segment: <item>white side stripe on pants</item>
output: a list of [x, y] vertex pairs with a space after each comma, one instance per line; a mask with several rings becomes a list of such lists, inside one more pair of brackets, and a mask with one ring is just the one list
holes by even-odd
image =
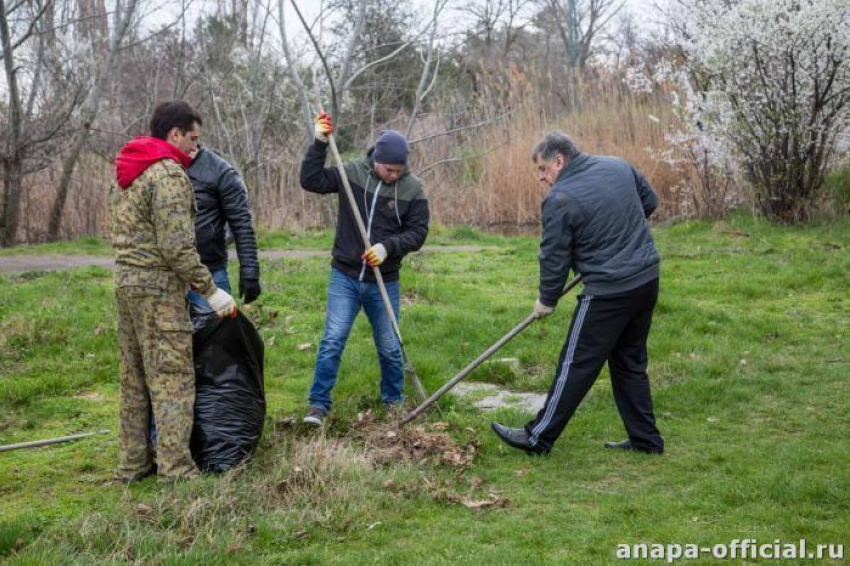
[[582, 299], [570, 339], [562, 368], [557, 380], [556, 386], [543, 418], [532, 430], [532, 434], [529, 440], [532, 445], [536, 445], [540, 435], [549, 425], [559, 402], [566, 382], [573, 359], [576, 347], [586, 313], [588, 311], [590, 302], [593, 297], [589, 294], [582, 298]]

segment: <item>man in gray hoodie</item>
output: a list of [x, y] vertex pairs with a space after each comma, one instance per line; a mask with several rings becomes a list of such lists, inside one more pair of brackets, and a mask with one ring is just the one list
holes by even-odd
[[607, 360], [611, 377], [614, 397], [629, 440], [605, 443], [606, 447], [657, 454], [663, 453], [664, 442], [656, 427], [647, 369], [647, 340], [658, 295], [660, 256], [651, 236], [647, 220], [659, 204], [653, 189], [639, 172], [620, 158], [582, 154], [568, 136], [557, 132], [548, 135], [533, 149], [532, 156], [538, 172], [538, 179], [551, 187], [542, 204], [543, 235], [539, 253], [540, 273], [539, 295], [533, 312], [541, 319], [554, 311], [571, 269], [582, 276], [584, 284], [544, 407], [524, 428], [509, 428], [494, 422], [492, 429], [508, 445], [533, 454], [545, 454], [549, 452], [598, 376]]

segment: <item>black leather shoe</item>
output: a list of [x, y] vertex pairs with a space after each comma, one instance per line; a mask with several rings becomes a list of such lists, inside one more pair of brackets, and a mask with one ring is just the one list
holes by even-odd
[[510, 428], [493, 421], [491, 427], [495, 434], [504, 442], [510, 446], [524, 451], [530, 454], [539, 455], [544, 455], [550, 451], [540, 448], [531, 444], [524, 428]]
[[617, 449], [631, 451], [631, 450], [645, 453], [650, 454], [662, 454], [664, 449], [658, 448], [654, 448], [650, 449], [634, 447], [629, 440], [625, 440], [620, 442], [605, 442], [604, 444], [605, 448], [613, 449]]

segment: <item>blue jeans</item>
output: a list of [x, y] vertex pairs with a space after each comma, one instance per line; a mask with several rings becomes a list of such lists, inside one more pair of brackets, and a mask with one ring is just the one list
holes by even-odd
[[[231, 294], [232, 294], [227, 268], [226, 266], [225, 266], [216, 270], [211, 270], [212, 279], [217, 288], [222, 289]], [[190, 290], [187, 294], [187, 298], [190, 303], [196, 306], [199, 310], [208, 311], [212, 310], [207, 301], [200, 293]]]
[[[231, 290], [228, 273], [226, 266], [210, 272], [214, 283], [217, 287], [231, 293]], [[206, 311], [213, 311], [205, 298], [198, 292], [191, 290], [187, 294], [187, 300], [196, 306], [199, 310]], [[155, 418], [152, 410], [150, 416], [150, 432], [152, 444], [155, 448], [157, 439]]]
[[[400, 347], [384, 304], [377, 283], [361, 282], [344, 274], [336, 269], [332, 269], [327, 291], [327, 308], [324, 334], [319, 348], [309, 400], [310, 406], [330, 410], [332, 402], [331, 391], [336, 382], [340, 361], [350, 331], [361, 308], [365, 311], [372, 327], [373, 337], [377, 349], [381, 372], [381, 398], [386, 405], [403, 402], [403, 362]], [[399, 311], [399, 281], [386, 282], [386, 289], [397, 318]]]

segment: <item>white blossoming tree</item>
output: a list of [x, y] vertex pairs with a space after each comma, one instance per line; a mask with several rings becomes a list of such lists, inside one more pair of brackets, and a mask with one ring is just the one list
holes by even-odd
[[823, 181], [839, 137], [847, 132], [850, 124], [850, 2], [846, 0], [674, 0], [670, 15], [684, 63], [695, 87], [687, 92], [692, 128], [703, 136], [724, 141], [754, 187], [758, 208], [769, 217], [789, 222], [804, 220], [808, 217], [811, 203]]

